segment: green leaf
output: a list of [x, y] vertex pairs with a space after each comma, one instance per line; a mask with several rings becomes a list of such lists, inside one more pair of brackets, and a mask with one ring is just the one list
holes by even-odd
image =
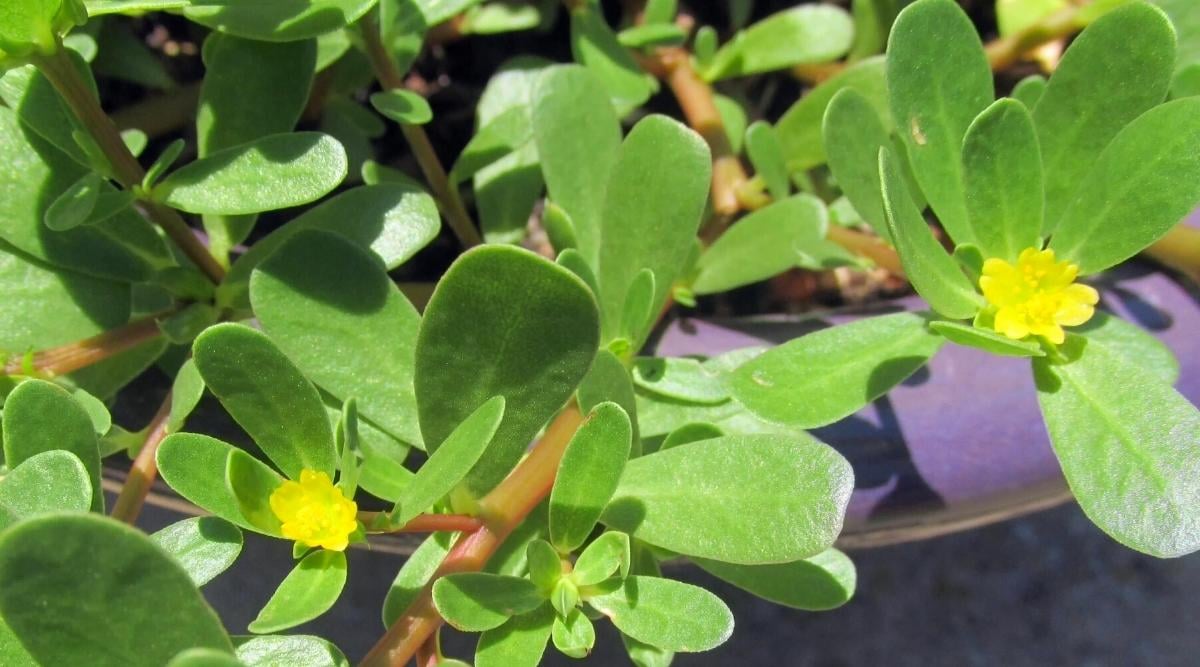
[[622, 587], [614, 592], [590, 598], [588, 602], [611, 620], [621, 632], [647, 644], [676, 652], [695, 652], [709, 650], [725, 642], [732, 633], [734, 622], [733, 616], [723, 602], [713, 594], [697, 586], [651, 576], [632, 576], [626, 579]]
[[391, 519], [393, 523], [402, 525], [419, 514], [430, 509], [435, 503], [445, 496], [466, 477], [492, 442], [505, 414], [506, 400], [501, 396], [497, 396], [485, 402], [460, 424], [436, 447], [431, 447], [432, 454], [426, 462], [418, 469], [401, 496]]
[[103, 180], [101, 176], [93, 172], [88, 172], [54, 200], [46, 210], [44, 220], [46, 227], [55, 232], [67, 231], [87, 222], [96, 206]]
[[207, 511], [246, 529], [257, 530], [242, 513], [237, 499], [225, 483], [228, 461], [238, 449], [222, 441], [203, 435], [187, 433], [177, 433], [168, 436], [160, 445], [156, 455], [159, 472], [165, 482], [183, 497]]
[[297, 479], [302, 469], [321, 471], [333, 476], [337, 462], [332, 432], [317, 391], [292, 363], [264, 334], [245, 326], [234, 324], [222, 324], [210, 328], [197, 338], [193, 346], [195, 364], [209, 389], [262, 450], [288, 478]]
[[540, 663], [556, 617], [554, 610], [549, 604], [545, 604], [531, 612], [513, 617], [501, 625], [485, 632], [480, 636], [475, 655], [475, 667], [537, 667]]
[[[19, 125], [12, 109], [0, 108], [0, 189], [6, 193], [0, 200], [0, 238], [28, 255], [54, 266], [93, 276], [128, 282], [146, 281], [157, 270], [174, 264], [164, 243], [150, 224], [132, 209], [113, 215], [108, 219], [61, 232], [48, 233], [44, 221], [47, 209], [57, 196], [79, 180], [87, 170]], [[3, 80], [7, 82], [14, 72], [10, 72]], [[33, 113], [45, 113], [39, 106]]]
[[785, 199], [791, 190], [785, 158], [778, 137], [770, 124], [764, 121], [756, 121], [745, 131], [745, 145], [747, 154], [757, 174], [763, 178], [772, 197], [777, 200]]
[[446, 532], [439, 532], [431, 535], [422, 542], [407, 559], [397, 574], [387, 593], [382, 610], [383, 625], [388, 628], [399, 619], [433, 575], [449, 552], [454, 535]]
[[1033, 111], [1044, 163], [1046, 203], [1044, 232], [1054, 231], [1060, 220], [1082, 192], [1078, 185], [1093, 168], [1101, 153], [1123, 127], [1163, 100], [1167, 92], [1175, 62], [1174, 34], [1169, 22], [1159, 9], [1138, 1], [1109, 13], [1084, 30], [1067, 50]]
[[615, 403], [605, 402], [596, 407], [572, 437], [562, 457], [550, 496], [549, 519], [551, 543], [564, 554], [579, 547], [590, 535], [616, 487], [629, 454], [632, 433], [629, 418], [623, 409]]
[[956, 243], [975, 242], [965, 209], [961, 154], [963, 139], [972, 121], [994, 98], [991, 70], [974, 26], [960, 7], [951, 0], [918, 0], [899, 14], [892, 31], [887, 56], [887, 76], [892, 116], [906, 147], [916, 178], [943, 226]]
[[824, 611], [839, 607], [849, 601], [855, 591], [857, 576], [853, 562], [841, 551], [832, 548], [806, 559], [789, 563], [749, 566], [737, 565], [702, 559], [692, 559], [696, 564], [709, 573], [757, 596], [783, 606], [811, 611]]
[[0, 481], [0, 532], [22, 520], [44, 514], [58, 512], [87, 512], [91, 505], [93, 493], [88, 473], [77, 456], [68, 451], [60, 450], [50, 450], [35, 455], [14, 466]]
[[346, 580], [346, 556], [344, 552], [320, 549], [313, 552], [304, 558], [280, 584], [277, 590], [256, 617], [248, 626], [249, 631], [258, 634], [277, 632], [316, 618], [332, 607], [340, 596]]
[[[1073, 494], [1088, 517], [1117, 541], [1137, 551], [1160, 557], [1178, 557], [1200, 549], [1200, 460], [1192, 455], [1200, 426], [1200, 414], [1190, 402], [1164, 382], [1105, 347], [1088, 344], [1066, 363], [1056, 365], [1042, 359], [1034, 360], [1034, 372], [1040, 404], [1053, 445]], [[1073, 337], [1068, 345], [1082, 341]]]
[[619, 405], [630, 419], [632, 430], [632, 444], [630, 457], [638, 456], [642, 453], [636, 415], [637, 404], [630, 372], [620, 360], [609, 350], [599, 350], [588, 373], [578, 387], [577, 397], [581, 410], [589, 411], [601, 403], [611, 401]]
[[726, 434], [722, 429], [712, 424], [701, 422], [694, 422], [680, 426], [672, 431], [664, 438], [659, 446], [660, 451], [682, 445], [718, 437]]
[[1173, 384], [1178, 381], [1180, 374], [1180, 365], [1171, 350], [1158, 339], [1141, 328], [1116, 316], [1099, 310], [1089, 321], [1074, 331], [1088, 339], [1088, 345], [1092, 347], [1102, 346], [1109, 349], [1115, 354], [1151, 373], [1167, 384]]
[[232, 565], [240, 553], [243, 545], [243, 536], [238, 527], [220, 517], [194, 517], [174, 523], [152, 534], [151, 539], [164, 551], [173, 557], [188, 574], [196, 586], [203, 586]]
[[226, 652], [207, 648], [192, 648], [179, 653], [165, 667], [243, 667], [243, 663]]
[[168, 662], [177, 653], [187, 648], [204, 647], [232, 653], [232, 647], [219, 619], [199, 593], [186, 572], [145, 535], [124, 524], [98, 515], [49, 515], [25, 521], [0, 535], [0, 613], [29, 653], [41, 664], [128, 667], [157, 667]]
[[535, 539], [529, 543], [526, 549], [526, 559], [529, 578], [543, 593], [548, 594], [553, 591], [559, 580], [563, 578], [564, 574], [562, 566], [563, 562], [559, 554], [550, 543], [542, 539]]
[[550, 65], [549, 61], [529, 56], [517, 56], [501, 65], [498, 72], [491, 77], [480, 98], [476, 110], [479, 135], [486, 129], [492, 143], [506, 143], [514, 148], [492, 163], [482, 167], [474, 174], [474, 190], [480, 222], [485, 237], [489, 242], [516, 243], [524, 236], [529, 217], [544, 186], [540, 168], [538, 147], [533, 139], [532, 115], [535, 103], [541, 103], [533, 94], [539, 80]]
[[714, 56], [711, 64], [701, 74], [710, 81], [788, 68], [794, 65], [829, 62], [844, 56], [852, 45], [854, 31], [852, 19], [844, 9], [832, 6], [800, 6], [774, 14], [737, 33], [732, 40], [720, 48]]
[[394, 122], [407, 125], [422, 125], [428, 123], [433, 117], [432, 111], [427, 101], [415, 92], [404, 90], [388, 90], [370, 95], [370, 102], [377, 112]]
[[1022, 103], [1011, 99], [1001, 99], [991, 105], [973, 121], [963, 141], [962, 153], [964, 188], [968, 218], [973, 238], [985, 257], [993, 257], [1015, 262], [1021, 251], [1033, 247], [1040, 247], [1044, 202], [1042, 163], [1037, 136], [1030, 113]]
[[26, 55], [32, 52], [41, 50], [50, 51], [54, 50], [59, 24], [63, 0], [18, 0], [6, 4], [0, 11], [0, 49], [14, 55]]
[[272, 135], [237, 146], [214, 152], [175, 171], [157, 184], [151, 194], [155, 200], [177, 209], [192, 213], [232, 215], [256, 213], [301, 205], [317, 200], [338, 186], [349, 171], [346, 153], [340, 142], [327, 135], [311, 131]]
[[[95, 154], [97, 148], [89, 135], [76, 133], [83, 128], [79, 120], [49, 80], [33, 64], [7, 70], [0, 79], [0, 97], [9, 108], [15, 111], [23, 127], [32, 133], [27, 136], [30, 142], [39, 143], [35, 137], [43, 140], [79, 165], [92, 168], [93, 164], [89, 153]], [[83, 59], [67, 52], [92, 99], [98, 100], [97, 86], [91, 68]], [[81, 145], [79, 138], [87, 145]]]
[[653, 307], [656, 295], [656, 282], [654, 274], [650, 269], [641, 269], [629, 285], [624, 301], [617, 337], [627, 340], [640, 340], [647, 335], [656, 323], [655, 314]]
[[[805, 94], [782, 115], [775, 126], [789, 169], [794, 172], [806, 170], [825, 163], [827, 150], [822, 128], [824, 117], [833, 98], [841, 90], [852, 89], [861, 95], [876, 112], [876, 119], [884, 123], [885, 132], [890, 129], [891, 120], [888, 112], [887, 89], [884, 58], [879, 57], [864, 60], [853, 64]], [[877, 149], [871, 153], [870, 159], [873, 165]]]
[[1038, 357], [1045, 356], [1045, 352], [1037, 342], [1031, 341], [1015, 340], [991, 330], [957, 322], [941, 321], [929, 322], [929, 329], [956, 344], [979, 349], [1002, 356], [1021, 357]]
[[570, 216], [577, 238], [579, 251], [593, 269], [598, 266], [602, 235], [602, 211], [606, 186], [621, 149], [621, 129], [616, 113], [597, 77], [585, 68], [577, 66], [550, 67], [539, 79], [532, 94], [531, 124], [549, 197]]
[[5, 399], [3, 414], [3, 442], [4, 462], [13, 469], [38, 454], [55, 450], [65, 450], [75, 455], [87, 471], [91, 489], [91, 510], [103, 513], [104, 499], [100, 476], [100, 459], [96, 435], [90, 415], [67, 391], [49, 382], [34, 379], [22, 382]]
[[[213, 32], [204, 43], [205, 73], [196, 114], [197, 156], [204, 158], [217, 151], [234, 147], [274, 134], [293, 131], [307, 102], [315, 73], [317, 53], [316, 39], [302, 40], [280, 44], [241, 38]], [[227, 254], [229, 249], [245, 240], [256, 219], [251, 217], [204, 216], [204, 226], [210, 237], [210, 243], [219, 255]], [[245, 67], [246, 62], [254, 62], [254, 67]]]
[[744, 564], [788, 562], [811, 556], [831, 546], [841, 527], [842, 518], [853, 484], [853, 472], [843, 457], [823, 443], [790, 435], [745, 435], [708, 439], [630, 460], [602, 520], [605, 524], [650, 544], [686, 555]]
[[579, 586], [588, 586], [600, 584], [619, 571], [622, 579], [628, 576], [631, 564], [631, 551], [629, 537], [623, 533], [610, 531], [605, 533], [589, 544], [576, 561], [571, 578], [573, 582]]
[[270, 497], [283, 483], [283, 479], [269, 467], [244, 451], [234, 449], [227, 459], [226, 478], [225, 482], [231, 494], [236, 500], [241, 513], [257, 531], [275, 537], [282, 537], [280, 520], [272, 509], [269, 502]]
[[702, 404], [717, 404], [726, 401], [729, 397], [722, 371], [704, 365], [700, 361], [690, 358], [650, 357], [639, 357], [634, 362], [632, 375], [636, 387], [659, 395]]
[[166, 433], [174, 433], [180, 431], [184, 426], [187, 418], [202, 398], [205, 388], [203, 379], [196, 368], [193, 360], [187, 359], [177, 373], [172, 387], [171, 404], [167, 421]]
[[898, 313], [869, 318], [807, 334], [766, 352], [741, 366], [733, 373], [730, 385], [732, 395], [756, 414], [769, 421], [807, 428], [827, 425], [853, 413], [893, 388], [926, 363], [940, 349], [942, 338], [928, 330], [926, 316], [914, 313]]
[[318, 637], [303, 635], [268, 636], [234, 637], [237, 658], [248, 667], [275, 667], [282, 664], [293, 664], [308, 667], [350, 667], [350, 663], [338, 648], [329, 642]]
[[1075, 195], [1056, 228], [1049, 247], [1057, 252], [1060, 259], [1077, 263], [1082, 276], [1098, 272], [1124, 261], [1163, 236], [1200, 202], [1200, 98], [1192, 97], [1169, 102], [1147, 112], [1125, 127], [1099, 156], [1079, 184]]
[[745, 216], [719, 237], [700, 257], [696, 264], [697, 276], [692, 285], [693, 292], [700, 295], [721, 292], [767, 279], [796, 266], [799, 260], [797, 247], [823, 238], [828, 224], [828, 213], [823, 203], [812, 195], [801, 194], [774, 202]]
[[251, 303], [264, 330], [286, 355], [312, 380], [340, 399], [356, 398], [361, 413], [399, 439], [421, 446], [413, 381], [415, 345], [421, 317], [388, 276], [381, 261], [365, 249], [331, 232], [307, 229], [288, 240], [254, 271], [250, 284]]
[[389, 270], [400, 266], [436, 237], [440, 228], [440, 218], [434, 201], [426, 192], [412, 187], [389, 182], [352, 189], [328, 199], [257, 242], [233, 264], [226, 280], [227, 284], [244, 285], [249, 279], [253, 269], [291, 237], [305, 229], [320, 229], [334, 232], [371, 251], [378, 256]]
[[494, 396], [504, 396], [509, 407], [488, 451], [466, 480], [470, 491], [482, 495], [505, 476], [543, 425], [561, 408], [586, 373], [598, 346], [596, 305], [587, 286], [567, 270], [526, 251], [506, 246], [485, 246], [463, 253], [444, 275], [427, 306], [418, 337], [414, 378], [423, 439], [431, 453], [468, 415]]
[[[708, 196], [712, 168], [710, 151], [701, 136], [666, 116], [651, 115], [636, 123], [622, 145], [605, 194], [597, 269], [604, 336], [608, 341], [620, 322], [625, 298], [631, 284], [643, 268], [654, 272], [656, 292], [650, 312], [659, 312], [686, 260]], [[643, 341], [633, 340], [630, 345], [636, 349]], [[673, 193], [671, 197], [662, 197], [665, 192]]]
[[586, 657], [590, 653], [595, 641], [595, 631], [590, 620], [578, 609], [572, 609], [566, 616], [559, 615], [554, 619], [552, 627], [552, 639], [555, 646], [560, 652], [569, 657], [578, 659]]
[[487, 124], [481, 126], [456, 160], [448, 175], [451, 183], [458, 184], [505, 157], [524, 149], [532, 143], [532, 131], [529, 125], [528, 111], [524, 109], [510, 109]]
[[829, 103], [823, 122], [823, 135], [829, 166], [843, 192], [858, 214], [884, 239], [889, 239], [881, 189], [878, 158], [880, 149], [891, 145], [891, 140], [877, 109], [869, 100], [852, 87], [838, 92]]
[[918, 292], [938, 313], [954, 319], [964, 319], [973, 317], [982, 304], [982, 299], [951, 257], [933, 236], [924, 219], [910, 197], [895, 159], [886, 148], [879, 153], [880, 176], [888, 225], [908, 278]]
[[460, 630], [470, 632], [480, 632], [498, 627], [511, 617], [532, 611], [542, 605], [545, 599], [535, 585], [527, 579], [516, 577], [474, 572], [447, 575], [435, 581], [432, 594], [434, 603], [438, 611], [450, 625]]
[[192, 0], [182, 6], [183, 14], [190, 20], [212, 29], [249, 39], [265, 41], [294, 41], [313, 37], [338, 30], [353, 23], [362, 16], [375, 4], [373, 0], [310, 0], [306, 2], [295, 2], [291, 0], [257, 0], [251, 3], [241, 2], [231, 3], [226, 0]]
[[1041, 75], [1035, 74], [1026, 77], [1017, 83], [1011, 92], [1011, 97], [1019, 101], [1025, 105], [1027, 109], [1034, 109], [1045, 91], [1047, 84], [1046, 78]]
[[627, 48], [636, 49], [683, 44], [688, 38], [687, 32], [678, 26], [671, 23], [644, 23], [646, 24], [632, 26], [621, 31], [618, 35], [619, 42]]
[[571, 48], [575, 60], [592, 72], [603, 86], [617, 109], [624, 113], [641, 106], [649, 97], [654, 90], [653, 80], [644, 74], [628, 50], [619, 43], [616, 35], [606, 22], [600, 9], [588, 3], [582, 3], [570, 9]]

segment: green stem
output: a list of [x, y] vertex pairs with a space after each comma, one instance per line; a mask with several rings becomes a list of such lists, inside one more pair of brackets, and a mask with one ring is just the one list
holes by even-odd
[[[438, 158], [424, 129], [419, 125], [400, 123], [400, 128], [416, 159], [421, 170], [451, 229], [462, 245], [469, 248], [481, 244], [483, 240], [466, 210], [456, 188], [449, 181], [446, 171]], [[368, 13], [359, 23], [367, 56], [378, 81], [385, 90], [405, 89], [403, 77], [381, 40], [379, 27], [372, 13]]]
[[[124, 143], [116, 126], [103, 110], [99, 103], [83, 80], [66, 50], [60, 46], [54, 54], [36, 56], [33, 62], [52, 84], [109, 161], [114, 177], [126, 190], [137, 192], [146, 172]], [[226, 271], [194, 234], [191, 228], [176, 211], [155, 202], [143, 202], [144, 213], [149, 220], [160, 227], [183, 252], [213, 283], [221, 283]]]

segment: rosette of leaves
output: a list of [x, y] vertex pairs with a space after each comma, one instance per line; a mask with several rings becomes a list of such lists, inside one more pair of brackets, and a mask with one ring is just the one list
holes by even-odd
[[[1040, 91], [1026, 90], [1020, 99], [994, 99], [991, 71], [973, 26], [956, 4], [947, 0], [919, 0], [901, 13], [893, 28], [886, 60], [890, 116], [886, 122], [860, 93], [844, 89], [833, 98], [824, 121], [831, 168], [857, 210], [894, 242], [911, 282], [937, 314], [928, 330], [948, 340], [1001, 355], [1030, 358], [1040, 404], [1052, 442], [1071, 489], [1087, 515], [1106, 532], [1131, 548], [1161, 557], [1179, 556], [1200, 549], [1197, 458], [1190, 453], [1200, 431], [1197, 409], [1171, 387], [1179, 372], [1176, 363], [1158, 341], [1112, 315], [1090, 313], [1097, 294], [1089, 287], [1066, 287], [1076, 276], [1092, 276], [1126, 260], [1166, 234], [1200, 202], [1200, 104], [1194, 97], [1165, 102], [1176, 61], [1175, 33], [1165, 14], [1145, 2], [1130, 3], [1097, 19], [1069, 46], [1059, 66]], [[1072, 316], [1065, 309], [1043, 317], [1050, 329], [1011, 327], [1004, 307], [989, 290], [1003, 267], [1050, 276], [1082, 299]], [[934, 239], [920, 212], [925, 199], [955, 248], [950, 254]], [[884, 127], [894, 127], [901, 144], [893, 143]], [[1035, 255], [1049, 262], [1035, 269]], [[749, 402], [750, 392], [734, 393]]]

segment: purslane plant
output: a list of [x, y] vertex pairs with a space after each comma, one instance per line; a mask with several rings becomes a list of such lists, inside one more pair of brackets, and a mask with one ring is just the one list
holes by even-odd
[[[0, 662], [10, 665], [346, 665], [339, 649], [319, 637], [280, 634], [330, 610], [347, 582], [347, 549], [383, 533], [431, 533], [399, 569], [382, 611], [385, 630], [363, 665], [454, 664], [439, 648], [441, 624], [477, 634], [476, 667], [537, 665], [549, 645], [574, 658], [593, 650], [596, 622], [612, 622], [636, 665], [670, 665], [674, 654], [715, 648], [732, 633], [732, 614], [711, 591], [662, 576], [660, 562], [684, 559], [732, 585], [788, 607], [817, 611], [845, 604], [855, 589], [854, 565], [834, 546], [855, 481], [848, 461], [807, 432], [851, 415], [920, 369], [946, 341], [1030, 360], [1047, 427], [1071, 489], [1090, 518], [1122, 544], [1161, 557], [1200, 549], [1197, 409], [1172, 388], [1179, 366], [1153, 337], [1101, 310], [1097, 290], [1078, 280], [1117, 265], [1157, 242], [1200, 200], [1200, 99], [1185, 95], [1187, 64], [1176, 58], [1176, 31], [1192, 27], [1141, 1], [1003, 15], [1001, 40], [987, 47], [953, 0], [855, 3], [855, 12], [806, 3], [753, 22], [733, 3], [731, 37], [677, 20], [676, 2], [651, 1], [617, 33], [592, 0], [563, 2], [574, 65], [518, 56], [500, 67], [479, 98], [476, 132], [447, 170], [424, 131], [434, 112], [405, 79], [426, 42], [550, 26], [559, 5], [407, 0], [324, 0], [235, 4], [188, 0], [15, 0], [0, 7], [0, 270], [0, 347], [7, 351], [0, 492]], [[877, 265], [904, 272], [933, 311], [876, 316], [803, 336], [771, 350], [744, 349], [705, 359], [640, 356], [665, 310], [791, 270]], [[192, 144], [119, 129], [102, 109], [94, 72], [148, 87], [175, 88], [158, 61], [129, 41], [119, 15], [171, 11], [207, 30]], [[238, 559], [245, 530], [291, 543], [296, 564], [242, 635], [230, 635], [198, 590]], [[822, 80], [775, 123], [749, 120], [746, 106], [712, 88], [779, 70]], [[134, 433], [114, 424], [105, 402], [153, 364], [170, 374], [172, 388], [150, 425]], [[1048, 79], [1030, 78], [996, 102], [991, 69], [1085, 26]], [[131, 527], [156, 477], [212, 516], [185, 519], [149, 536]], [[464, 250], [433, 285], [397, 284], [392, 275], [439, 235], [442, 220]], [[243, 446], [185, 430], [189, 415], [208, 392], [249, 437]], [[388, 122], [397, 126], [424, 182], [372, 160]], [[124, 452], [133, 462], [106, 519], [101, 461]], [[687, 123], [639, 111], [662, 84], [677, 98]], [[553, 259], [517, 247], [536, 207]], [[947, 253], [922, 214], [928, 206], [955, 249]]]

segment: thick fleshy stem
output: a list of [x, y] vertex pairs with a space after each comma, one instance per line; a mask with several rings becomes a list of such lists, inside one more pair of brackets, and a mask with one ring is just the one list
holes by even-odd
[[434, 606], [432, 598], [432, 583], [449, 574], [480, 571], [516, 526], [550, 493], [560, 461], [569, 441], [583, 421], [583, 415], [573, 400], [548, 426], [544, 435], [507, 478], [480, 501], [482, 525], [477, 531], [461, 535], [449, 553], [416, 598], [371, 650], [361, 663], [362, 667], [400, 667], [408, 662], [444, 622]]
[[111, 511], [112, 518], [131, 524], [135, 522], [140, 513], [148, 493], [157, 475], [156, 453], [161, 442], [166, 438], [172, 398], [172, 394], [168, 392], [162, 404], [147, 429], [146, 439], [134, 460], [124, 483]]
[[[424, 129], [419, 125], [400, 123], [399, 126], [449, 226], [462, 245], [468, 248], [481, 244], [483, 240], [466, 210], [457, 189], [450, 181]], [[403, 76], [396, 66], [382, 41], [378, 24], [373, 14], [369, 12], [359, 23], [366, 55], [381, 87], [386, 90], [401, 90], [405, 88]]]
[[[103, 110], [98, 101], [84, 82], [67, 50], [60, 46], [54, 54], [35, 56], [33, 63], [51, 83], [95, 142], [108, 161], [114, 178], [127, 190], [134, 192], [141, 186], [146, 172], [125, 144], [112, 120]], [[162, 228], [167, 235], [200, 270], [214, 283], [221, 283], [226, 271], [196, 236], [192, 229], [176, 211], [157, 202], [143, 201], [142, 208], [147, 219]]]
[[37, 352], [30, 355], [10, 358], [4, 366], [5, 375], [29, 375], [51, 377], [67, 374], [107, 359], [160, 336], [161, 332], [158, 326], [158, 319], [164, 315], [160, 314], [137, 320], [87, 339]]

